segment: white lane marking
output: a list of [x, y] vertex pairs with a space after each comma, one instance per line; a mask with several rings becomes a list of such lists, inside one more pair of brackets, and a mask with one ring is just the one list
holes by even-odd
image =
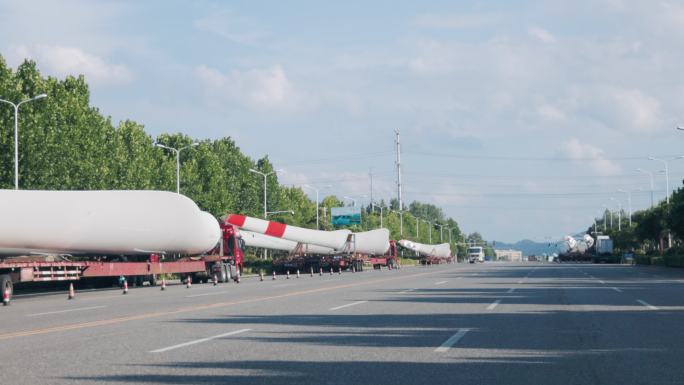
[[[61, 291], [52, 291], [48, 292], [36, 292], [32, 293], [16, 294], [12, 294], [12, 297], [26, 297], [34, 296], [55, 295], [61, 295], [64, 293]], [[102, 289], [79, 289], [78, 292], [80, 293], [98, 291], [105, 291]]]
[[365, 301], [359, 301], [343, 305], [331, 308], [328, 310], [333, 311], [338, 310], [344, 308], [361, 304], [369, 302], [364, 300]]
[[622, 290], [616, 287], [612, 287], [610, 288], [617, 292], [623, 292]]
[[242, 329], [234, 331], [214, 336], [200, 339], [180, 344], [158, 349], [156, 350], [150, 351], [150, 353], [160, 353], [172, 350], [183, 347], [201, 343], [205, 342], [224, 337], [232, 336], [253, 330], [251, 329]]
[[185, 296], [185, 298], [191, 298], [195, 297], [208, 296], [224, 294], [228, 293], [228, 291], [221, 291], [217, 292], [213, 292], [209, 293], [197, 294]]
[[487, 307], [487, 310], [493, 310], [499, 303], [500, 305], [501, 299], [497, 299], [496, 301], [491, 304]]
[[469, 330], [470, 329], [459, 329], [457, 333], [456, 333], [448, 339], [439, 347], [434, 350], [436, 352], [446, 352], [461, 339], [462, 339]]
[[602, 280], [599, 280], [599, 283], [604, 284], [606, 283]]
[[518, 284], [522, 284], [524, 280], [520, 280], [516, 283]]
[[441, 285], [446, 283], [449, 281], [439, 281], [441, 282], [436, 282], [435, 285]]
[[506, 292], [509, 293], [513, 293], [515, 290], [515, 288], [511, 288]]
[[85, 307], [81, 308], [69, 309], [65, 310], [48, 312], [36, 313], [25, 315], [28, 317], [32, 317], [37, 316], [54, 314], [72, 312], [76, 311], [89, 310], [105, 308], [107, 306], [94, 306], [92, 307]]
[[407, 293], [417, 290], [414, 288], [410, 288], [412, 289], [408, 289], [398, 292], [401, 294]]
[[642, 300], [639, 299], [635, 300], [644, 306], [651, 310], [660, 310], [657, 307], [650, 304]]

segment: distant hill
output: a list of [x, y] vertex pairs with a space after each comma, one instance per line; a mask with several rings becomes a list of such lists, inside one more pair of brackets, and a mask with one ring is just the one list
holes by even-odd
[[494, 249], [510, 249], [522, 251], [523, 256], [549, 254], [560, 252], [558, 246], [561, 242], [560, 241], [546, 242], [537, 242], [530, 240], [522, 240], [515, 243], [508, 243], [496, 241]]

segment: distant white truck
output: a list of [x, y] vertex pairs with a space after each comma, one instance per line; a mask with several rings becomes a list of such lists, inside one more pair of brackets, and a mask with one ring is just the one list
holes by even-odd
[[482, 262], [484, 262], [485, 258], [484, 250], [483, 247], [477, 246], [473, 246], [475, 247], [469, 247], [467, 250], [468, 257], [469, 263]]

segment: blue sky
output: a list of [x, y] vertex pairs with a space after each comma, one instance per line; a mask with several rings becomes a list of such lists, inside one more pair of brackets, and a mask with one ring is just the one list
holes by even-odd
[[[289, 184], [333, 185], [326, 193], [355, 196], [370, 195], [369, 170], [374, 174], [374, 196], [388, 199], [395, 196], [393, 129], [402, 130], [405, 198], [438, 204], [468, 232], [479, 231], [489, 240], [557, 239], [585, 228], [604, 206], [628, 205], [623, 189], [631, 191], [634, 210], [650, 205], [649, 177], [635, 172], [639, 168], [655, 172], [655, 199], [664, 198], [665, 180], [660, 163], [646, 160], [649, 155], [670, 158], [684, 154], [684, 135], [673, 128], [684, 123], [684, 86], [681, 79], [684, 50], [684, 4], [672, 1], [572, 1], [492, 1], [488, 2], [444, 1], [397, 2], [245, 1], [0, 1], [0, 52], [14, 68], [26, 57], [34, 58], [45, 75], [85, 74], [91, 88], [91, 102], [116, 121], [129, 118], [144, 124], [150, 133], [182, 132], [198, 138], [233, 137], [244, 152], [255, 158], [268, 155], [282, 170], [280, 181]], [[684, 161], [671, 161], [670, 188], [678, 188], [684, 176]]]

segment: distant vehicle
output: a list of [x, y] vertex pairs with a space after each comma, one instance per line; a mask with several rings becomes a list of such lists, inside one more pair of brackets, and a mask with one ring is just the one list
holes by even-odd
[[482, 262], [484, 262], [485, 258], [483, 247], [477, 246], [473, 247], [469, 247], [467, 250], [469, 263]]
[[527, 257], [527, 260], [530, 262], [534, 262], [538, 261], [538, 259], [536, 255], [531, 255]]

